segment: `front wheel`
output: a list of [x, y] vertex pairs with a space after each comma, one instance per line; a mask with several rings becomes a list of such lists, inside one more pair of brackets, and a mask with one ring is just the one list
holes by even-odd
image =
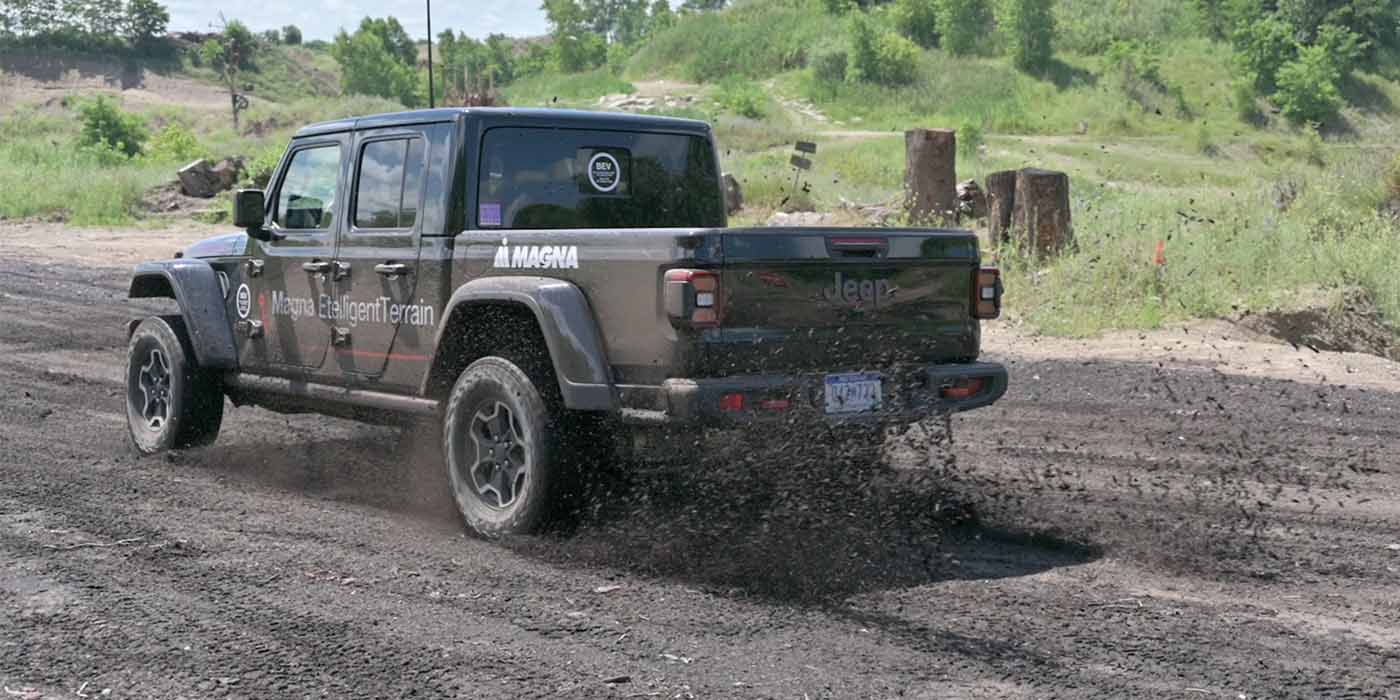
[[223, 415], [223, 393], [215, 378], [197, 365], [181, 318], [156, 316], [145, 319], [138, 325], [129, 342], [126, 397], [129, 437], [138, 454], [151, 455], [168, 450], [200, 446], [213, 442], [219, 432]]
[[487, 357], [474, 362], [461, 373], [448, 399], [443, 426], [443, 454], [456, 505], [470, 529], [486, 537], [539, 532], [561, 505], [564, 477], [554, 416], [549, 405], [529, 376], [517, 365], [501, 357]]

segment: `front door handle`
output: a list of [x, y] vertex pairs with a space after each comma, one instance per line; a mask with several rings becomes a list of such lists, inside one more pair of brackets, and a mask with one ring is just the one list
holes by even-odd
[[247, 277], [258, 277], [262, 275], [265, 263], [264, 261], [253, 259], [247, 260], [245, 266]]
[[349, 277], [351, 273], [351, 263], [339, 262], [339, 261], [333, 264], [335, 270], [333, 276], [334, 280], [341, 280]]
[[303, 263], [302, 266], [303, 270], [312, 273], [323, 274], [331, 270], [331, 263], [327, 261], [312, 260], [314, 261]]
[[377, 273], [390, 279], [394, 279], [409, 272], [409, 266], [402, 263], [387, 262], [378, 264], [374, 268]]

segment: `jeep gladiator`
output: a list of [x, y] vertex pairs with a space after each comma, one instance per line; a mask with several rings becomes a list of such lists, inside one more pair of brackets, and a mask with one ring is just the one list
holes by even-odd
[[173, 298], [180, 312], [130, 321], [126, 403], [131, 441], [140, 454], [210, 444], [218, 434], [226, 402], [376, 421], [427, 422], [440, 429], [442, 455], [453, 496], [469, 528], [488, 536], [539, 530], [564, 497], [583, 425], [615, 435], [742, 425], [751, 422], [887, 425], [990, 405], [1004, 393], [1008, 377], [1003, 366], [979, 362], [979, 321], [998, 315], [1002, 288], [996, 270], [982, 267], [976, 236], [964, 231], [885, 228], [727, 228], [717, 151], [710, 126], [700, 121], [578, 111], [468, 108], [412, 111], [313, 124], [296, 132], [266, 188], [235, 193], [235, 225], [244, 231], [195, 243], [169, 260], [138, 265], [128, 296]]

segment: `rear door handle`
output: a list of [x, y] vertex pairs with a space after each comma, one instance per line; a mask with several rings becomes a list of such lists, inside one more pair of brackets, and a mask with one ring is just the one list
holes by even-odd
[[375, 265], [375, 271], [379, 274], [391, 279], [396, 278], [409, 272], [409, 266], [402, 263], [387, 262]]
[[331, 270], [331, 263], [327, 261], [312, 260], [314, 261], [303, 263], [302, 266], [303, 270], [313, 273], [323, 274]]

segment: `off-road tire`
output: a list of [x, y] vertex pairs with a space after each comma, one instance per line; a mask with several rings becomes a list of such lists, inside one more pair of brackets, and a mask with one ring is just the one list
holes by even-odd
[[570, 480], [559, 428], [562, 411], [542, 393], [537, 382], [518, 364], [500, 356], [489, 356], [472, 362], [459, 376], [447, 400], [443, 421], [443, 457], [453, 495], [461, 516], [472, 531], [487, 538], [540, 532], [560, 513]]
[[177, 316], [153, 316], [142, 321], [131, 336], [128, 347], [126, 394], [126, 410], [130, 443], [139, 455], [151, 455], [174, 449], [183, 449], [211, 444], [217, 438], [223, 418], [224, 395], [217, 377], [197, 365], [183, 320]]

